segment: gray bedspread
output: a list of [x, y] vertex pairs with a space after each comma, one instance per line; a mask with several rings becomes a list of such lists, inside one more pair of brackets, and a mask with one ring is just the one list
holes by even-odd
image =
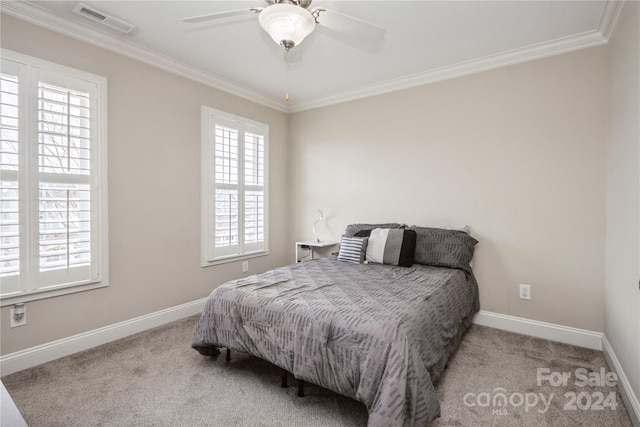
[[441, 374], [448, 359], [455, 350], [474, 313], [479, 310], [478, 291], [474, 276], [461, 270], [417, 265], [408, 268], [374, 264], [353, 264], [339, 261], [333, 256], [288, 266], [229, 282], [217, 288], [211, 293], [194, 335], [192, 346], [204, 355], [214, 354], [217, 347], [224, 347], [257, 356], [290, 372], [297, 378], [316, 384], [364, 403], [369, 411], [368, 426], [423, 426], [441, 414], [433, 383]]

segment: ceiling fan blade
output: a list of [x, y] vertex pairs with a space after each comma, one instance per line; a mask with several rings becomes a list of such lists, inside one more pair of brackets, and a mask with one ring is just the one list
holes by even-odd
[[259, 12], [262, 9], [253, 8], [251, 9], [246, 9], [234, 10], [223, 12], [214, 13], [205, 15], [195, 16], [183, 19], [182, 21], [186, 23], [195, 23], [229, 17], [242, 15], [247, 14], [251, 14]]
[[312, 13], [317, 16], [317, 22], [322, 26], [346, 35], [353, 38], [369, 43], [376, 43], [380, 42], [384, 39], [385, 29], [375, 25], [347, 15], [334, 11], [317, 8]]

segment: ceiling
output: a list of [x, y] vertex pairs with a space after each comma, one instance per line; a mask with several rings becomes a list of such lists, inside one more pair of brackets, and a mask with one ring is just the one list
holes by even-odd
[[[263, 0], [207, 1], [82, 1], [89, 6], [137, 27], [127, 35], [72, 12], [78, 1], [3, 1], [1, 5], [3, 12], [150, 63], [285, 112], [299, 111], [414, 86], [453, 77], [606, 43], [619, 10], [618, 2], [598, 1], [380, 1], [314, 0], [310, 8], [321, 7], [357, 18], [384, 28], [386, 36], [381, 43], [370, 45], [323, 27], [321, 20], [315, 31], [289, 54], [293, 57], [285, 63], [283, 50], [260, 28], [256, 15], [250, 14], [196, 24], [184, 24], [181, 18], [224, 11], [265, 6]], [[291, 95], [289, 101], [284, 100], [287, 92]]]

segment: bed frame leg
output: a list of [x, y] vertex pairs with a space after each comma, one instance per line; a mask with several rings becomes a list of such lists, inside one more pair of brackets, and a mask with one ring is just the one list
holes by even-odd
[[226, 353], [226, 361], [230, 361], [231, 360], [231, 356], [230, 349], [227, 348]]
[[300, 397], [304, 397], [304, 381], [300, 379], [299, 378], [297, 382], [298, 384], [298, 396]]
[[281, 378], [281, 387], [284, 388], [288, 388], [287, 376], [287, 372], [283, 370]]

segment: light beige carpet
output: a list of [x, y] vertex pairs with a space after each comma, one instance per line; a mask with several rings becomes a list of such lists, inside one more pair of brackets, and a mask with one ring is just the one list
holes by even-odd
[[[192, 317], [2, 378], [3, 382], [29, 426], [366, 426], [367, 412], [363, 404], [309, 384], [305, 388], [307, 397], [296, 397], [295, 381], [289, 376], [289, 389], [280, 388], [280, 370], [261, 360], [232, 352], [232, 361], [227, 364], [223, 354], [215, 358], [203, 357], [189, 347], [198, 317]], [[632, 426], [615, 386], [580, 385], [581, 367], [590, 372], [609, 371], [600, 352], [533, 338], [474, 325], [467, 334], [437, 387], [443, 415], [431, 426]], [[556, 380], [566, 372], [571, 374], [565, 385], [553, 386], [545, 379], [537, 386], [537, 368], [549, 369], [547, 379]], [[572, 405], [572, 393], [581, 398]], [[602, 405], [595, 405], [602, 393]]]

